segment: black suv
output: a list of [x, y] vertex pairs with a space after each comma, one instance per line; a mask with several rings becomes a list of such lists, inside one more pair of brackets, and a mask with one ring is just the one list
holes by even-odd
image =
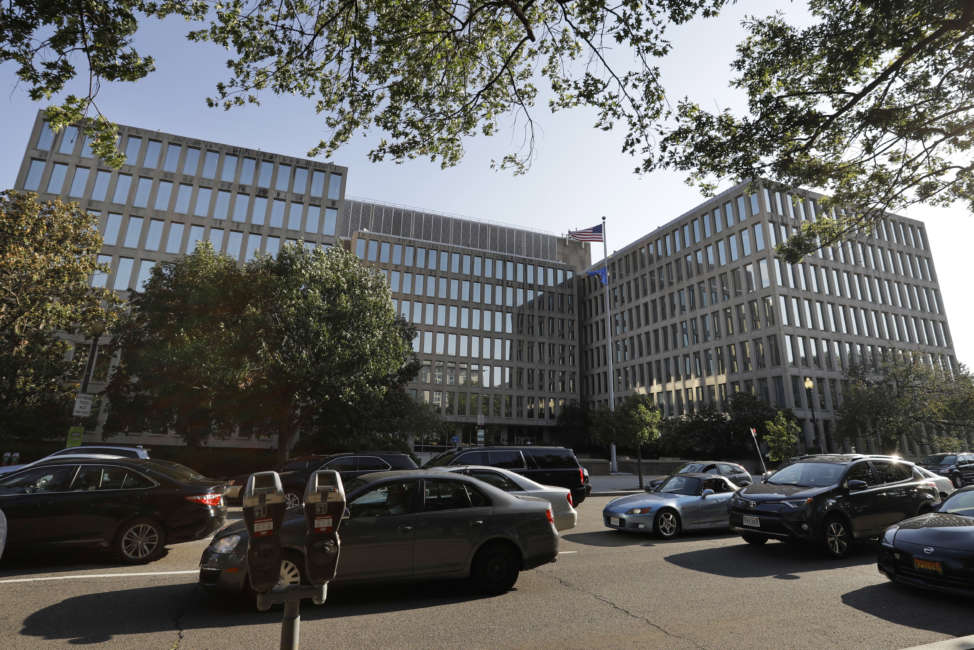
[[542, 484], [564, 487], [571, 490], [573, 501], [577, 507], [591, 491], [588, 470], [581, 467], [572, 450], [564, 447], [542, 446], [486, 446], [484, 447], [455, 448], [442, 453], [427, 462], [424, 467], [463, 465], [485, 465], [505, 468], [514, 471]]
[[886, 527], [903, 519], [932, 510], [941, 501], [936, 486], [918, 472], [912, 463], [888, 457], [877, 456], [825, 454], [803, 457], [778, 471], [762, 482], [751, 484], [736, 493], [729, 503], [730, 526], [750, 544], [761, 545], [771, 538], [799, 540], [822, 544], [831, 556], [840, 557], [847, 555], [855, 539], [878, 537]]
[[949, 478], [957, 489], [969, 484], [974, 484], [974, 453], [965, 452], [963, 453], [939, 453], [930, 455], [920, 460], [917, 464], [928, 470]]

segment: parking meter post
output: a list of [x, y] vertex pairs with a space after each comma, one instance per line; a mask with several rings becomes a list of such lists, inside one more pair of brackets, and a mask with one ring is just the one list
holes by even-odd
[[289, 598], [284, 603], [284, 617], [282, 622], [281, 639], [280, 646], [281, 650], [298, 650], [300, 641], [300, 603], [301, 599], [299, 598]]
[[[249, 476], [242, 496], [244, 518], [250, 538], [247, 555], [248, 574], [251, 586], [259, 596], [268, 592], [279, 582], [280, 576], [281, 551], [280, 530], [285, 510], [284, 493], [279, 475], [274, 471], [255, 473]], [[262, 601], [258, 596], [258, 605], [262, 606]]]

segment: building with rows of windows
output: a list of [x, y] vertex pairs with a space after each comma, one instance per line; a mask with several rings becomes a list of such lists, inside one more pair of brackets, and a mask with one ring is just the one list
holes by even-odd
[[[806, 445], [835, 450], [832, 435], [844, 368], [853, 360], [879, 360], [904, 351], [918, 352], [931, 363], [952, 369], [956, 363], [923, 223], [890, 215], [874, 233], [820, 251], [796, 266], [781, 263], [772, 248], [820, 210], [817, 195], [738, 185], [614, 253], [609, 260], [614, 378], [609, 371], [604, 291], [599, 279], [582, 275], [591, 265], [590, 245], [552, 234], [345, 197], [347, 168], [126, 126], [119, 127], [126, 164], [114, 171], [94, 157], [76, 128], [53, 134], [39, 113], [14, 187], [74, 201], [98, 216], [104, 243], [99, 260], [111, 268], [92, 282], [121, 292], [140, 291], [154, 264], [191, 252], [199, 241], [209, 240], [217, 251], [244, 262], [260, 254], [274, 255], [288, 241], [322, 249], [341, 244], [386, 276], [396, 310], [418, 328], [414, 349], [423, 366], [408, 390], [417, 399], [433, 405], [455, 427], [449, 441], [514, 443], [551, 440], [559, 412], [571, 402], [607, 403], [611, 379], [617, 400], [634, 390], [649, 391], [668, 417], [688, 413], [704, 403], [721, 404], [736, 391], [750, 391], [779, 407], [788, 407], [806, 421]], [[111, 359], [99, 354], [91, 389], [98, 391], [107, 379]]]
[[583, 399], [592, 405], [608, 401], [610, 378], [606, 326], [610, 322], [616, 399], [638, 389], [650, 393], [666, 416], [686, 414], [703, 404], [724, 404], [732, 393], [750, 391], [779, 408], [790, 408], [805, 422], [805, 445], [835, 452], [834, 413], [840, 401], [843, 372], [851, 362], [879, 362], [908, 351], [943, 369], [956, 370], [956, 359], [923, 223], [889, 214], [873, 232], [816, 252], [798, 264], [790, 265], [776, 258], [773, 250], [806, 220], [815, 220], [821, 212], [820, 195], [761, 186], [756, 192], [743, 182], [614, 253], [609, 260], [611, 319], [606, 319], [603, 287], [595, 276], [581, 283], [581, 370]]

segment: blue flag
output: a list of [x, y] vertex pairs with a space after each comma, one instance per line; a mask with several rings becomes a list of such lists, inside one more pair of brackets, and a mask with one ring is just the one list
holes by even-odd
[[593, 276], [598, 276], [601, 281], [602, 285], [607, 285], [607, 277], [606, 268], [604, 267], [596, 270], [588, 271], [586, 275], [590, 277]]

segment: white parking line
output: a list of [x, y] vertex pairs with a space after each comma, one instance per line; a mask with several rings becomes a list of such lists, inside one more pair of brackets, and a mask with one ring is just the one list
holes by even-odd
[[579, 552], [577, 551], [561, 551], [560, 550], [559, 555], [564, 554], [576, 554]]
[[108, 578], [150, 576], [177, 575], [197, 574], [199, 570], [193, 570], [164, 571], [158, 572], [128, 572], [97, 574], [88, 574], [57, 576], [33, 578], [21, 578], [0, 580], [0, 585], [5, 584], [34, 582], [64, 580], [95, 578]]

